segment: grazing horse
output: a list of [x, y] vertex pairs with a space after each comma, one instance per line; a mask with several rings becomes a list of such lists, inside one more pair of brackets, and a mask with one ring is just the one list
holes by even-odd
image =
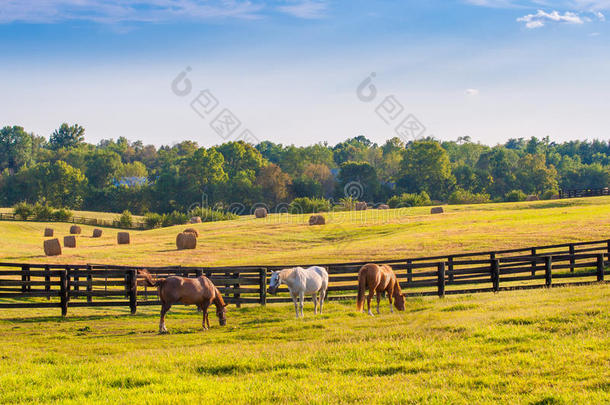
[[363, 313], [364, 299], [367, 286], [370, 292], [367, 298], [367, 304], [368, 314], [372, 316], [370, 305], [373, 294], [376, 294], [377, 304], [377, 313], [380, 314], [379, 306], [382, 292], [386, 292], [389, 300], [391, 313], [393, 311], [392, 304], [394, 298], [394, 306], [400, 311], [405, 311], [405, 300], [398, 281], [394, 272], [389, 265], [365, 264], [359, 271], [358, 276], [358, 285], [357, 310]]
[[210, 326], [208, 314], [208, 308], [213, 302], [216, 307], [216, 312], [221, 326], [226, 325], [226, 305], [219, 291], [207, 277], [203, 276], [196, 278], [185, 278], [177, 276], [171, 276], [164, 279], [154, 279], [148, 271], [144, 270], [139, 270], [137, 276], [143, 280], [141, 284], [158, 288], [158, 294], [162, 304], [159, 328], [159, 333], [167, 333], [165, 322], [165, 315], [169, 310], [173, 304], [180, 303], [187, 305], [196, 305], [203, 313], [203, 329], [207, 330]]
[[[304, 316], [303, 309], [305, 295], [311, 295], [314, 303], [314, 314], [317, 314], [318, 296], [320, 292], [320, 315], [322, 312], [323, 304], [328, 286], [328, 272], [322, 267], [314, 266], [306, 269], [299, 267], [274, 271], [271, 276], [269, 290], [270, 294], [276, 294], [278, 288], [281, 284], [285, 284], [289, 290], [295, 306], [296, 317], [299, 318], [299, 307], [300, 309], [300, 316]], [[297, 298], [299, 301], [299, 306], [297, 306]]]

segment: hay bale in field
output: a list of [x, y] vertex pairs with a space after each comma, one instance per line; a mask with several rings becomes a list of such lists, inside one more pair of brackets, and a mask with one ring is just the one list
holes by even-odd
[[117, 235], [117, 242], [119, 245], [124, 244], [130, 244], [130, 234], [127, 232], [118, 232]]
[[317, 225], [324, 225], [326, 224], [325, 217], [322, 215], [311, 215], [309, 219], [309, 224], [310, 226]]
[[69, 248], [76, 248], [76, 238], [74, 235], [64, 236], [64, 247]]
[[189, 233], [193, 234], [197, 237], [199, 237], [199, 233], [196, 229], [192, 228], [188, 228], [184, 230], [183, 233]]
[[48, 256], [56, 256], [61, 255], [62, 251], [61, 250], [61, 246], [59, 241], [60, 240], [56, 238], [54, 239], [45, 240], [43, 246], [45, 255]]
[[356, 202], [355, 206], [355, 210], [359, 211], [363, 210], [367, 210], [368, 207], [366, 202]]
[[195, 217], [192, 217], [189, 222], [189, 223], [194, 224], [198, 223], [202, 223], [202, 221], [201, 217], [197, 217], [199, 216]]
[[45, 228], [44, 233], [44, 237], [53, 237], [54, 235], [54, 230], [51, 228]]
[[433, 207], [430, 212], [432, 213], [430, 214], [439, 214], [444, 213], [444, 211], [443, 207]]
[[82, 231], [80, 226], [74, 225], [70, 227], [70, 234], [81, 234]]
[[382, 210], [386, 210], [390, 209], [389, 205], [385, 204], [382, 204], [378, 206], [378, 209]]
[[263, 207], [259, 207], [258, 209], [257, 207], [254, 213], [254, 214], [256, 218], [265, 218], [268, 214], [267, 209]]
[[98, 238], [102, 236], [102, 230], [97, 228], [93, 230], [93, 234], [92, 237], [94, 238]]
[[528, 197], [527, 195], [526, 201], [539, 201], [539, 197], [536, 195], [529, 195]]
[[183, 233], [185, 232], [178, 234], [176, 238], [176, 245], [178, 250], [192, 249], [196, 249], [197, 240], [196, 236], [192, 233]]

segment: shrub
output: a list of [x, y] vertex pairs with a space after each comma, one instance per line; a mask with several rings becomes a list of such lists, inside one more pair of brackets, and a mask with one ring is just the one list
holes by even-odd
[[29, 217], [33, 215], [33, 206], [25, 202], [21, 202], [14, 205], [13, 210], [15, 215], [19, 217], [23, 220], [27, 220]]
[[291, 202], [289, 207], [290, 213], [294, 214], [305, 213], [313, 213], [326, 212], [330, 211], [331, 207], [330, 201], [322, 198], [316, 198], [303, 197], [299, 198], [296, 198]]
[[147, 228], [157, 228], [162, 226], [163, 224], [163, 216], [159, 214], [155, 213], [146, 213], [144, 217], [144, 221], [146, 225]]
[[238, 218], [239, 216], [234, 213], [216, 210], [209, 208], [199, 208], [194, 209], [189, 212], [187, 216], [192, 217], [200, 217], [202, 220], [202, 222], [213, 222], [218, 221], [233, 220]]
[[407, 207], [432, 205], [432, 202], [428, 194], [424, 190], [418, 194], [414, 193], [403, 193], [403, 194], [391, 197], [387, 202], [390, 208], [396, 208]]
[[340, 210], [350, 211], [355, 210], [355, 206], [358, 201], [351, 196], [347, 197], [344, 197], [339, 200], [339, 205], [335, 207], [334, 207], [336, 211], [342, 211]]
[[69, 221], [72, 217], [73, 215], [71, 211], [65, 208], [61, 208], [56, 210], [52, 213], [51, 218], [56, 221], [65, 221], [63, 222]]
[[179, 211], [174, 211], [169, 214], [164, 214], [162, 217], [162, 225], [165, 227], [176, 225], [186, 224], [190, 218], [187, 214], [178, 212]]
[[504, 200], [504, 201], [509, 202], [514, 202], [525, 201], [527, 197], [527, 196], [523, 191], [519, 190], [512, 190], [505, 195]]
[[486, 203], [490, 202], [490, 195], [482, 193], [473, 193], [469, 191], [458, 188], [450, 195], [448, 200], [449, 204], [475, 204]]
[[124, 228], [131, 228], [133, 224], [133, 220], [131, 212], [129, 210], [125, 210], [121, 215], [118, 220], [119, 227]]
[[40, 221], [46, 221], [52, 219], [53, 213], [53, 209], [45, 204], [40, 203], [36, 203], [33, 207], [33, 211], [34, 219]]
[[556, 190], [547, 190], [542, 194], [540, 198], [543, 200], [548, 200], [552, 199], [552, 197], [559, 194], [560, 193]]

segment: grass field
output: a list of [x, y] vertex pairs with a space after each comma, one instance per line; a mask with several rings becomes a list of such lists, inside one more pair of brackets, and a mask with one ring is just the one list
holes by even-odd
[[170, 335], [157, 335], [157, 308], [141, 308], [134, 317], [119, 309], [73, 309], [67, 319], [56, 318], [57, 310], [1, 310], [0, 320], [0, 403], [60, 402], [65, 403], [213, 403], [236, 404], [265, 403], [464, 403], [558, 404], [610, 402], [610, 315], [607, 306], [610, 295], [610, 285], [591, 286], [456, 297], [409, 299], [405, 313], [390, 314], [384, 302], [381, 317], [355, 313], [353, 303], [330, 303], [324, 316], [314, 317], [309, 303], [304, 320], [294, 320], [292, 306], [284, 305], [230, 309], [227, 327], [221, 328], [211, 315], [212, 329], [204, 333], [200, 328], [201, 316], [191, 307], [174, 307], [166, 319]]
[[241, 264], [266, 265], [316, 262], [321, 263], [389, 259], [520, 247], [576, 241], [603, 239], [610, 238], [610, 197], [498, 204], [444, 206], [447, 213], [440, 215], [429, 215], [429, 206], [387, 211], [374, 210], [354, 212], [327, 213], [328, 225], [313, 227], [306, 225], [309, 215], [271, 215], [265, 219], [244, 217], [237, 220], [194, 225], [201, 234], [195, 251], [176, 251], [175, 235], [187, 226], [180, 226], [144, 231], [132, 231], [132, 245], [116, 246], [116, 229], [104, 228], [104, 236], [98, 240], [90, 237], [93, 227], [83, 226], [83, 235], [78, 238], [78, 249], [65, 249], [61, 257], [47, 258], [42, 253], [43, 229], [47, 226], [53, 227], [60, 238], [68, 233], [69, 224], [0, 221], [0, 234], [4, 235], [0, 248], [0, 261], [42, 263], [96, 263], [146, 265], [222, 265]]

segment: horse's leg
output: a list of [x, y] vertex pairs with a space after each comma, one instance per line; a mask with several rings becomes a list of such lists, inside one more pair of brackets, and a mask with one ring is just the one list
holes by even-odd
[[159, 329], [159, 333], [168, 333], [167, 329], [165, 325], [165, 316], [171, 307], [171, 304], [168, 304], [164, 302], [162, 302], [162, 306], [160, 320]]
[[376, 292], [377, 309], [377, 313], [379, 316], [380, 312], [380, 306], [381, 292]]
[[323, 305], [326, 293], [326, 290], [323, 290], [320, 294], [320, 304], [319, 302], [320, 309], [319, 313], [322, 314], [323, 309]]
[[299, 317], [298, 305], [297, 301], [298, 297], [296, 294], [292, 294], [292, 297], [294, 304], [296, 316], [297, 320]]
[[299, 295], [299, 303], [300, 307], [301, 317], [304, 317], [303, 306], [304, 308], [304, 292], [301, 292]]
[[393, 313], [393, 298], [392, 300], [394, 289], [392, 288], [391, 287], [389, 291], [387, 291], [387, 293], [388, 297], [390, 306], [390, 312]]
[[373, 316], [373, 314], [371, 310], [371, 302], [372, 298], [375, 293], [375, 291], [374, 287], [371, 287], [369, 291], [369, 295], [367, 297], [367, 306], [368, 314], [372, 316]]
[[[210, 302], [203, 302], [200, 307], [203, 313], [203, 320], [202, 325], [204, 330], [206, 330], [209, 328], [208, 309], [210, 304], [208, 303]], [[206, 327], [206, 323], [207, 321], [207, 325]]]
[[318, 314], [317, 313], [317, 304], [318, 300], [317, 293], [313, 293], [315, 294], [312, 294], [312, 298], [314, 305], [314, 315]]

